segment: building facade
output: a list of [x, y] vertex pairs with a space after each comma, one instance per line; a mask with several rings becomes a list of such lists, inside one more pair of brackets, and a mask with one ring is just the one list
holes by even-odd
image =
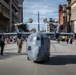
[[63, 7], [63, 24], [65, 28], [67, 25], [67, 4], [64, 4]]
[[76, 0], [71, 0], [71, 5], [70, 3], [71, 9], [71, 31], [75, 33], [76, 35]]
[[23, 20], [23, 0], [0, 0], [0, 32], [10, 32], [14, 31], [14, 27], [13, 24], [18, 22], [22, 22]]
[[60, 27], [61, 31], [66, 32], [71, 32], [71, 21], [70, 23], [71, 19], [71, 15], [70, 2], [67, 2], [67, 4], [61, 5], [60, 4], [58, 8], [58, 12], [59, 16], [58, 14], [59, 19], [58, 17], [59, 23], [61, 26]]
[[[51, 32], [55, 31], [56, 26], [53, 24], [49, 24], [51, 23], [47, 24], [46, 32]], [[56, 23], [56, 21], [54, 19], [50, 18], [49, 17], [49, 22]]]
[[66, 12], [66, 5], [59, 5], [58, 8], [58, 22], [60, 26], [60, 31], [65, 32], [66, 32], [67, 19]]
[[47, 24], [46, 32], [50, 32], [50, 24]]
[[61, 25], [63, 25], [63, 7], [64, 6], [60, 5], [58, 7], [58, 23]]

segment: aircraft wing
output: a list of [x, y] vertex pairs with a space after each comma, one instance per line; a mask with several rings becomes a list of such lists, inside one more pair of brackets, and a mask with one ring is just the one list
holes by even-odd
[[47, 32], [44, 34], [48, 35], [52, 35], [59, 34], [59, 36], [73, 36], [75, 34], [73, 33], [66, 33], [62, 32], [58, 33], [52, 32]]
[[47, 33], [43, 32], [47, 35], [50, 36], [51, 35], [55, 35], [55, 32], [45, 32]]
[[[64, 32], [59, 33], [51, 32], [45, 32], [47, 33], [43, 32], [44, 33], [49, 36], [54, 35], [55, 37], [58, 36], [56, 37], [63, 36], [74, 36], [74, 33], [62, 33]], [[17, 36], [19, 34], [28, 36], [29, 35], [33, 33], [34, 32], [20, 32], [18, 33], [0, 33], [0, 36]]]
[[52, 32], [48, 32], [45, 34], [49, 36], [54, 35], [56, 38], [57, 40], [59, 37], [60, 36], [72, 36], [74, 38], [75, 37], [74, 33], [62, 33], [64, 32], [58, 33]]
[[0, 35], [5, 36], [14, 36], [18, 34], [16, 33], [0, 33]]
[[58, 34], [61, 36], [74, 36], [74, 33], [64, 33], [62, 32]]
[[0, 35], [5, 36], [17, 36], [17, 34], [26, 35], [30, 35], [32, 33], [30, 32], [21, 32], [17, 33], [0, 33]]

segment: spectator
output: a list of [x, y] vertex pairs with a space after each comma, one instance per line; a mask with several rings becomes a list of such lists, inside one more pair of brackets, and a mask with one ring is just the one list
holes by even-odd
[[10, 37], [7, 38], [7, 43], [10, 43]]
[[3, 54], [5, 43], [3, 38], [1, 38], [0, 41], [1, 53], [2, 56]]
[[69, 39], [70, 44], [72, 44], [73, 40], [71, 36]]
[[66, 40], [67, 44], [68, 44], [69, 41], [68, 36]]

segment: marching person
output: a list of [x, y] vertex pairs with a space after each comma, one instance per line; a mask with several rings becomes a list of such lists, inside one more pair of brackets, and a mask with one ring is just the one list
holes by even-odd
[[21, 34], [18, 34], [17, 44], [18, 46], [18, 53], [21, 53], [23, 42], [21, 38]]

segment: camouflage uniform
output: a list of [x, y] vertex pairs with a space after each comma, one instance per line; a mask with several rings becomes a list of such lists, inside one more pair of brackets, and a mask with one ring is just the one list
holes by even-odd
[[17, 41], [18, 49], [18, 53], [21, 53], [22, 47], [23, 42], [21, 38], [18, 38]]

